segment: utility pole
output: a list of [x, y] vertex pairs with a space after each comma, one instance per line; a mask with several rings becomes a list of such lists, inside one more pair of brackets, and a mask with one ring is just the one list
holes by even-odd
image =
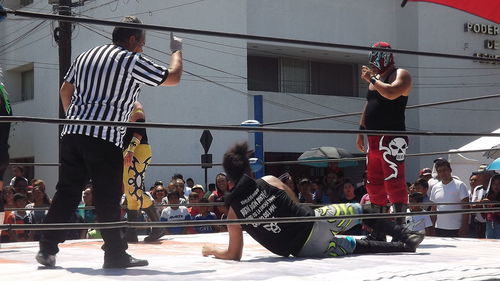
[[[64, 81], [64, 77], [71, 65], [71, 48], [72, 26], [72, 22], [64, 22], [60, 21], [57, 29], [56, 36], [56, 41], [59, 47], [58, 49], [59, 55], [59, 88]], [[71, 16], [71, 10], [72, 0], [59, 0], [58, 11], [59, 15]], [[65, 113], [61, 102], [59, 98], [59, 118], [65, 118]]]
[[[58, 44], [59, 62], [59, 83], [57, 88], [58, 90], [64, 81], [64, 77], [71, 65], [71, 48], [72, 26], [72, 22], [67, 22], [59, 21], [59, 25], [56, 29], [54, 33], [56, 42]], [[71, 12], [72, 0], [60, 0], [57, 7], [59, 15], [71, 16]], [[66, 116], [60, 98], [58, 98], [59, 102], [59, 118], [63, 120]], [[59, 164], [61, 161], [61, 144], [59, 138]], [[61, 133], [63, 126], [59, 124], [59, 137]], [[59, 179], [61, 174], [61, 170], [59, 167]]]

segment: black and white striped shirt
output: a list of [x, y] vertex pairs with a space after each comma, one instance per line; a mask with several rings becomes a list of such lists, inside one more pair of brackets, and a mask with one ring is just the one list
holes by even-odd
[[[66, 119], [81, 120], [120, 121], [127, 122], [133, 108], [133, 103], [137, 100], [142, 84], [153, 86], [158, 86], [164, 82], [168, 75], [167, 68], [156, 64], [138, 53], [131, 52], [117, 45], [108, 44], [91, 49], [79, 55], [75, 60], [65, 76], [65, 80], [75, 86], [75, 91], [72, 96], [70, 105], [66, 114]], [[72, 134], [80, 134], [102, 139], [121, 147], [126, 128], [122, 127], [75, 125], [65, 125], [61, 135]]]

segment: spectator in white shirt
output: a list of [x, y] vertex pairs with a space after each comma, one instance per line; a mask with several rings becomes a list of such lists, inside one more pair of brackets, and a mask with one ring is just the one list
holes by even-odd
[[[435, 162], [435, 167], [440, 181], [434, 185], [430, 194], [430, 200], [435, 203], [450, 203], [469, 202], [469, 193], [467, 187], [463, 182], [452, 177], [452, 171], [450, 163], [447, 160], [443, 159]], [[442, 237], [466, 237], [468, 230], [468, 224], [469, 214], [439, 214], [441, 215], [433, 216], [435, 223], [436, 235]], [[441, 211], [458, 210], [468, 208], [467, 205], [436, 205], [432, 207], [432, 211]]]

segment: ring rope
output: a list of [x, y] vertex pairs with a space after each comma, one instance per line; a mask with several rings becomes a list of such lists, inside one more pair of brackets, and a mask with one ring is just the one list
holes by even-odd
[[[430, 203], [411, 203], [406, 205], [411, 206], [422, 206], [420, 207], [429, 206], [440, 206], [460, 205], [465, 206], [488, 205], [500, 205], [500, 202], [492, 201], [486, 202], [452, 202]], [[223, 202], [211, 202], [207, 203], [197, 203], [175, 204], [155, 204], [155, 207], [159, 208], [160, 207], [166, 208], [167, 207], [178, 207], [182, 206], [205, 207], [219, 206], [223, 206], [226, 204]], [[49, 207], [36, 207], [32, 208], [5, 208], [5, 211], [38, 211], [49, 210]], [[297, 203], [300, 205], [312, 207], [321, 207], [330, 205], [335, 203], [324, 204], [318, 203]], [[94, 210], [96, 206], [83, 206], [81, 207], [77, 207], [77, 210]], [[387, 206], [391, 206], [392, 204], [388, 202]], [[122, 209], [126, 209], [125, 207]]]
[[363, 219], [380, 219], [412, 216], [427, 215], [454, 214], [488, 213], [491, 212], [500, 212], [500, 208], [487, 208], [483, 209], [456, 210], [442, 211], [415, 212], [405, 213], [382, 213], [355, 215], [333, 216], [326, 216], [288, 217], [257, 219], [241, 219], [219, 220], [180, 221], [162, 222], [129, 222], [125, 221], [101, 223], [65, 223], [43, 224], [10, 224], [0, 225], [0, 230], [52, 230], [87, 229], [91, 228], [100, 229], [106, 229], [131, 227], [135, 228], [156, 227], [164, 228], [190, 226], [221, 225], [244, 224], [277, 223], [297, 223], [312, 222], [328, 220]]
[[405, 136], [411, 135], [422, 136], [481, 136], [500, 137], [500, 133], [487, 133], [465, 132], [442, 132], [420, 131], [398, 131], [374, 130], [331, 129], [307, 128], [256, 127], [240, 126], [231, 126], [188, 124], [154, 123], [144, 123], [111, 121], [77, 120], [19, 116], [0, 116], [0, 123], [13, 122], [29, 122], [38, 123], [61, 124], [86, 125], [97, 126], [130, 127], [155, 128], [174, 129], [198, 129], [203, 130], [207, 129], [217, 131], [239, 131], [262, 132], [298, 133], [310, 133], [319, 134], [317, 133], [329, 134], [333, 133], [340, 134], [357, 134], [380, 135]]
[[[320, 47], [347, 49], [365, 51], [379, 51], [384, 52], [388, 49], [353, 45], [332, 43], [321, 42], [291, 39], [261, 36], [222, 32], [180, 28], [165, 26], [146, 24], [130, 23], [70, 16], [13, 10], [4, 7], [0, 12], [1, 15], [13, 14], [17, 16], [35, 18], [54, 20], [66, 22], [75, 22], [111, 26], [151, 30], [172, 32], [229, 38], [262, 41], [306, 45]], [[391, 52], [412, 55], [416, 55], [467, 60], [490, 62], [500, 62], [500, 59], [476, 57], [471, 56], [441, 53], [415, 51], [399, 49], [391, 49]]]
[[[300, 164], [312, 163], [333, 162], [358, 161], [366, 161], [365, 155], [360, 157], [343, 158], [335, 159], [307, 160], [300, 160], [278, 161], [263, 162], [263, 165], [277, 165]], [[437, 152], [416, 153], [412, 154], [406, 154], [405, 157], [428, 156], [436, 155], [457, 154], [467, 153], [482, 152], [487, 152], [493, 150], [490, 148], [488, 149], [464, 150], [443, 151]], [[201, 163], [152, 163], [148, 166], [164, 167], [162, 166], [187, 166], [194, 167], [206, 165]], [[14, 162], [7, 165], [14, 166], [59, 166], [59, 163], [30, 163]], [[212, 163], [211, 166], [222, 166], [222, 163]]]

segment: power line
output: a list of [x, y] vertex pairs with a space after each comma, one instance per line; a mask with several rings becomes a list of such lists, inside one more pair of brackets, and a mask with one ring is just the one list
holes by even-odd
[[[30, 35], [32, 35], [28, 33], [34, 32], [36, 28], [40, 27], [41, 26], [37, 26], [37, 27], [25, 34], [25, 36], [23, 36], [8, 46], [4, 47], [6, 48], [0, 50], [0, 55], [4, 55], [13, 51], [16, 51], [20, 49], [38, 42], [43, 39], [50, 36], [51, 35], [50, 33], [45, 35], [40, 38], [35, 39], [23, 45], [19, 46], [14, 50], [9, 50], [9, 49], [26, 38]], [[41, 25], [43, 23], [42, 21]]]
[[[431, 103], [409, 106], [405, 107], [408, 109], [412, 109], [424, 107], [428, 107], [438, 105], [442, 105], [456, 103], [473, 101], [480, 100], [495, 98], [499, 98], [500, 94], [493, 94], [495, 95], [490, 95], [468, 98], [458, 99]], [[273, 122], [262, 124], [263, 126], [267, 126], [287, 124], [293, 123], [313, 121], [320, 120], [324, 119], [337, 118], [352, 116], [357, 116], [362, 114], [362, 112], [355, 112], [351, 113], [336, 115], [331, 115], [320, 117], [304, 119], [299, 119], [283, 121]]]
[[[195, 4], [197, 3], [207, 1], [205, 0], [199, 0], [191, 2], [182, 4], [181, 4], [163, 8], [136, 13], [130, 14], [135, 16], [140, 15], [147, 14], [151, 15], [160, 11], [172, 9], [184, 6]], [[123, 16], [119, 16], [117, 17], [111, 17], [107, 19], [113, 19], [120, 18]]]
[[[366, 51], [374, 51], [387, 52], [387, 49], [353, 45], [333, 43], [322, 42], [272, 37], [253, 35], [202, 30], [182, 28], [147, 24], [143, 24], [120, 22], [105, 20], [93, 19], [70, 16], [48, 14], [15, 10], [5, 9], [1, 12], [4, 14], [13, 14], [17, 16], [39, 18], [62, 21], [69, 22], [75, 22], [113, 26], [118, 26], [128, 28], [155, 30], [167, 31], [179, 33], [195, 34], [200, 35], [228, 38], [261, 41], [274, 42], [298, 45], [307, 45], [311, 46], [333, 48]], [[486, 58], [462, 55], [416, 51], [400, 49], [391, 49], [391, 53], [400, 53], [404, 54], [455, 59], [490, 62], [499, 63], [500, 59]]]
[[34, 27], [24, 33], [16, 38], [0, 46], [0, 54], [4, 53], [7, 49], [19, 42], [21, 41], [28, 36], [33, 32], [42, 26], [46, 21], [42, 21], [39, 23]]
[[[200, 75], [195, 74], [184, 69], [183, 72], [187, 73], [204, 81], [230, 90], [247, 96], [252, 96], [247, 92], [233, 88], [216, 81], [206, 78]], [[318, 116], [319, 114], [310, 111], [284, 104], [274, 101], [268, 99], [264, 99], [267, 103], [275, 105], [280, 107], [307, 114], [314, 116]], [[83, 24], [79, 24], [83, 27], [104, 37], [109, 39], [109, 37], [98, 32], [91, 28], [90, 28]], [[345, 123], [354, 124], [356, 123], [351, 121], [345, 120], [335, 120], [333, 121]], [[159, 50], [149, 47], [147, 47], [155, 50], [164, 54], [170, 55], [169, 54]], [[189, 61], [194, 64], [201, 65], [193, 61]], [[214, 68], [202, 65], [211, 69], [215, 69]], [[221, 70], [217, 70], [221, 72], [226, 72]], [[104, 33], [105, 31], [100, 30]], [[331, 107], [330, 109], [334, 110]]]

